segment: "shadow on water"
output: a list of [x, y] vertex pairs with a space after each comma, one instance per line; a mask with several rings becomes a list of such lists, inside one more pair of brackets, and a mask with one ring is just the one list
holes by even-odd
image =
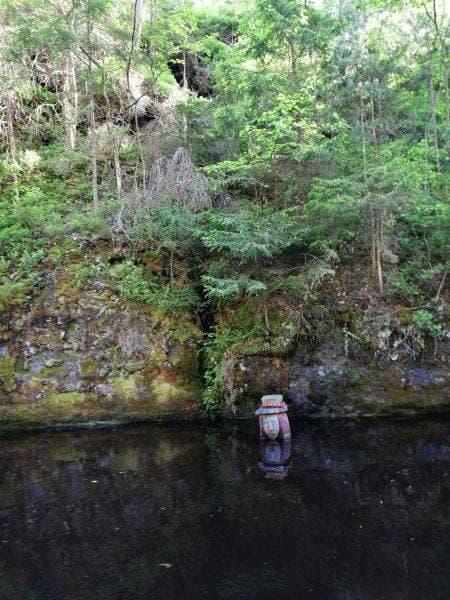
[[5, 438], [0, 442], [0, 596], [1, 600], [210, 598], [429, 599], [450, 599], [450, 423], [433, 421], [409, 422], [344, 422], [298, 423], [291, 444], [260, 443], [254, 423], [219, 427], [142, 427], [130, 429], [47, 433]]

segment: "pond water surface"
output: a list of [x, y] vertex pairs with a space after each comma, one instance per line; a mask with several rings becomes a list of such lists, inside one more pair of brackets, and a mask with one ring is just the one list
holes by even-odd
[[90, 431], [52, 432], [0, 438], [0, 600], [127, 599], [239, 598], [408, 599], [450, 599], [450, 423], [433, 421], [407, 422], [382, 421], [352, 422], [296, 422], [291, 447], [260, 446], [255, 423], [211, 428], [202, 425], [185, 427], [143, 427]]

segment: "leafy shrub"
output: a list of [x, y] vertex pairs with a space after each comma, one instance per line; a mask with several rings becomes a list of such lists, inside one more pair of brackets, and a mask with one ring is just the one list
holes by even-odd
[[27, 299], [30, 291], [30, 284], [27, 280], [17, 281], [6, 280], [3, 284], [0, 285], [0, 313], [8, 310], [12, 306], [23, 304]]
[[416, 311], [413, 317], [412, 322], [419, 331], [436, 339], [442, 338], [443, 331], [442, 326], [429, 311], [421, 309]]
[[125, 297], [135, 301], [142, 302], [154, 307], [163, 314], [171, 315], [192, 310], [200, 305], [200, 299], [192, 287], [186, 284], [182, 287], [178, 287], [173, 284], [162, 284], [158, 282], [156, 276], [147, 272], [144, 267], [135, 264], [129, 260], [120, 264], [114, 274], [119, 292]]

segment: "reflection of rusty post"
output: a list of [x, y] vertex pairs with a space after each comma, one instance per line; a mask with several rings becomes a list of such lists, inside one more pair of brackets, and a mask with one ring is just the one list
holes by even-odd
[[289, 420], [287, 414], [287, 407], [283, 400], [283, 395], [267, 395], [262, 397], [261, 402], [261, 406], [255, 413], [259, 418], [260, 439], [268, 438], [274, 440], [280, 437], [286, 441], [291, 438]]

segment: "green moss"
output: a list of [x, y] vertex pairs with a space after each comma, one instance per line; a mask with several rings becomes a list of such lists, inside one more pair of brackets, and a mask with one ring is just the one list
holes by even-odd
[[170, 326], [170, 330], [172, 335], [171, 337], [182, 344], [187, 342], [191, 340], [201, 341], [202, 334], [198, 326], [187, 318], [177, 320]]
[[366, 378], [364, 374], [362, 373], [357, 369], [353, 367], [350, 367], [347, 371], [347, 377], [348, 381], [352, 386], [357, 387], [362, 387], [366, 382]]
[[97, 361], [93, 359], [86, 359], [80, 363], [80, 374], [83, 379], [87, 379], [92, 380], [98, 378], [99, 367]]
[[59, 276], [56, 280], [56, 297], [64, 296], [70, 301], [76, 302], [79, 294], [79, 290], [76, 285], [75, 281], [77, 270], [77, 265], [80, 263], [72, 263], [67, 266], [64, 270], [63, 274]]
[[337, 321], [340, 325], [349, 325], [353, 323], [356, 319], [356, 316], [354, 311], [349, 308], [346, 308], [339, 311], [338, 310]]
[[0, 388], [5, 392], [11, 392], [16, 389], [15, 376], [14, 366], [16, 361], [14, 357], [9, 354], [7, 349], [5, 353], [0, 359]]
[[77, 327], [77, 324], [76, 320], [70, 320], [66, 327], [66, 332], [71, 332], [75, 331]]
[[64, 392], [52, 394], [44, 398], [41, 402], [41, 406], [48, 408], [69, 408], [79, 404], [85, 403], [87, 399], [87, 395], [83, 393], [79, 392]]
[[179, 400], [185, 396], [185, 391], [180, 388], [174, 384], [164, 381], [155, 381], [152, 385], [152, 390], [156, 404], [165, 405], [175, 400]]
[[123, 398], [126, 400], [133, 400], [139, 397], [139, 387], [137, 378], [137, 374], [132, 374], [128, 377], [120, 377], [115, 379], [112, 384], [113, 389]]
[[39, 378], [48, 378], [57, 376], [61, 374], [63, 374], [62, 373], [64, 369], [62, 365], [55, 365], [50, 367], [46, 367], [38, 374]]
[[173, 371], [177, 381], [185, 385], [191, 385], [199, 383], [199, 362], [197, 349], [194, 346], [192, 349], [188, 348], [181, 348], [173, 364]]

